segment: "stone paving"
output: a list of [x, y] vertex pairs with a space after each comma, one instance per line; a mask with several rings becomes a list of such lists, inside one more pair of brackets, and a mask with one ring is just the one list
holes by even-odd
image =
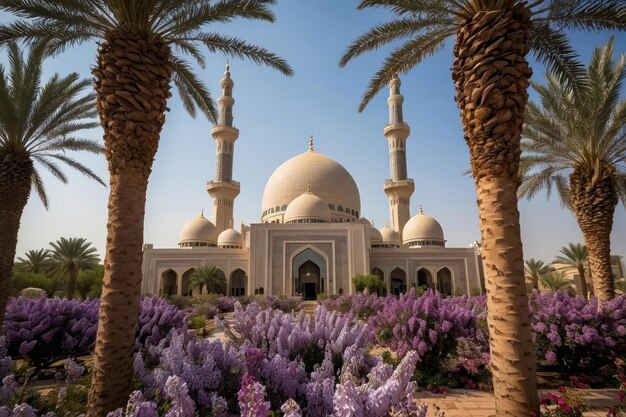
[[[480, 391], [458, 389], [460, 390], [451, 390], [442, 394], [435, 394], [425, 391], [419, 392], [416, 397], [416, 401], [422, 401], [426, 403], [429, 409], [428, 416], [434, 416], [435, 405], [445, 412], [445, 417], [490, 417], [495, 416], [495, 406], [493, 394]], [[582, 391], [583, 397], [591, 406], [591, 410], [584, 413], [584, 417], [606, 417], [608, 408], [614, 406], [619, 405], [619, 400], [617, 396], [617, 390], [607, 389], [599, 389], [595, 390], [586, 390]]]

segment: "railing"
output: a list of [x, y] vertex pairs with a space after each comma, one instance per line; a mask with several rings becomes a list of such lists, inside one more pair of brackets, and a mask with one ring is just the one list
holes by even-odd
[[386, 179], [384, 183], [385, 183], [385, 185], [396, 183], [408, 182], [409, 183], [414, 183], [414, 180], [410, 178], [405, 179], [401, 180]]

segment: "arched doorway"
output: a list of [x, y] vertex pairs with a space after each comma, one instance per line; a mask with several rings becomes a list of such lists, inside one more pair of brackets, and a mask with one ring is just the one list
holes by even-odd
[[191, 296], [194, 292], [197, 294], [201, 294], [201, 292], [202, 288], [193, 288], [195, 289], [190, 288], [190, 276], [196, 271], [193, 267], [183, 273], [182, 278], [182, 295], [187, 296]]
[[305, 300], [312, 300], [316, 299], [318, 293], [323, 292], [323, 284], [321, 279], [319, 266], [310, 260], [308, 260], [300, 266], [298, 270], [298, 279], [300, 283], [302, 293]]
[[387, 291], [387, 288], [384, 277], [384, 272], [380, 269], [376, 267], [371, 270], [372, 275], [375, 275], [379, 277], [383, 283], [382, 292], [378, 290], [377, 291], [378, 295], [386, 295]]
[[402, 269], [398, 267], [393, 270], [390, 275], [391, 293], [397, 296], [405, 292], [407, 287], [406, 282], [406, 272]]
[[452, 296], [452, 275], [450, 270], [446, 266], [437, 272], [437, 288], [440, 293], [444, 296]]
[[434, 289], [433, 280], [433, 278], [431, 272], [425, 268], [422, 268], [417, 271], [417, 285], [418, 287], [425, 286], [431, 289]]
[[315, 300], [318, 294], [323, 293], [328, 290], [326, 281], [327, 275], [327, 262], [322, 254], [308, 247], [293, 257], [292, 262], [293, 286], [293, 295], [300, 295], [307, 300]]
[[164, 296], [170, 296], [178, 294], [177, 281], [177, 274], [173, 270], [169, 269], [162, 273], [161, 278], [161, 294]]
[[246, 294], [246, 290], [247, 278], [246, 273], [241, 269], [237, 269], [231, 273], [230, 280], [230, 296], [242, 296]]

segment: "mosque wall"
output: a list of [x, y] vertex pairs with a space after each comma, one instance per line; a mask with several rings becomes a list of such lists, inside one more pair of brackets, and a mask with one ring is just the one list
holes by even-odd
[[228, 288], [230, 288], [231, 274], [239, 268], [249, 275], [249, 255], [247, 249], [226, 249], [213, 247], [154, 249], [151, 244], [146, 244], [144, 248], [142, 267], [142, 294], [163, 295], [164, 274], [171, 270], [175, 275], [176, 283], [176, 293], [181, 296], [187, 288], [182, 279], [185, 273], [202, 265], [214, 265], [223, 270], [227, 279]]
[[473, 292], [482, 292], [483, 286], [480, 279], [481, 271], [480, 258], [473, 249], [465, 248], [373, 248], [371, 252], [371, 270], [378, 268], [383, 272], [388, 291], [391, 287], [390, 277], [393, 270], [399, 268], [405, 272], [407, 289], [418, 284], [418, 271], [423, 268], [430, 276], [435, 287], [442, 278], [442, 274], [446, 273], [445, 268], [449, 269], [451, 277], [452, 294], [469, 294]]

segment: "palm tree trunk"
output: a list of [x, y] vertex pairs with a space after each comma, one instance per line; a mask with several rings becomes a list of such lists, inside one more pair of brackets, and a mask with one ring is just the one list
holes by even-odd
[[107, 226], [107, 242], [104, 265], [105, 269], [95, 353], [92, 383], [89, 394], [86, 417], [102, 417], [125, 403], [132, 387], [134, 346], [140, 296], [144, 214], [147, 185], [165, 116], [166, 104], [169, 93], [170, 68], [169, 63], [170, 51], [168, 46], [156, 40], [122, 32], [107, 34], [105, 42], [100, 45], [97, 68], [93, 70], [96, 80], [97, 102], [100, 119], [105, 131], [105, 152], [109, 165], [110, 177], [109, 214]]
[[539, 280], [537, 275], [536, 274], [532, 276], [533, 289], [539, 291], [539, 286], [538, 284]]
[[461, 111], [465, 139], [469, 147], [471, 163], [477, 191], [482, 241], [481, 250], [485, 268], [491, 358], [497, 416], [527, 416], [540, 413], [536, 383], [535, 355], [532, 342], [519, 219], [517, 192], [519, 185], [520, 137], [531, 71], [526, 60], [531, 26], [530, 13], [521, 3], [502, 11], [477, 12], [459, 29], [454, 51], [453, 78], [455, 82], [457, 103]]
[[570, 176], [571, 202], [588, 250], [591, 276], [595, 294], [601, 302], [609, 301], [615, 297], [614, 280], [610, 263], [610, 236], [612, 229], [614, 212], [618, 201], [612, 171], [608, 168], [600, 167], [600, 172], [596, 173], [596, 179], [585, 173], [574, 170]]
[[10, 292], [16, 248], [21, 216], [29, 197], [33, 170], [33, 165], [28, 157], [20, 158], [10, 155], [0, 155], [0, 284], [0, 329], [4, 320], [6, 306]]
[[73, 299], [74, 295], [76, 291], [77, 271], [76, 272], [75, 268], [71, 268], [68, 272], [68, 283], [66, 291], [66, 298], [69, 299]]
[[587, 299], [589, 298], [588, 290], [585, 273], [584, 266], [578, 268], [578, 271], [581, 283], [581, 292], [584, 298]]

